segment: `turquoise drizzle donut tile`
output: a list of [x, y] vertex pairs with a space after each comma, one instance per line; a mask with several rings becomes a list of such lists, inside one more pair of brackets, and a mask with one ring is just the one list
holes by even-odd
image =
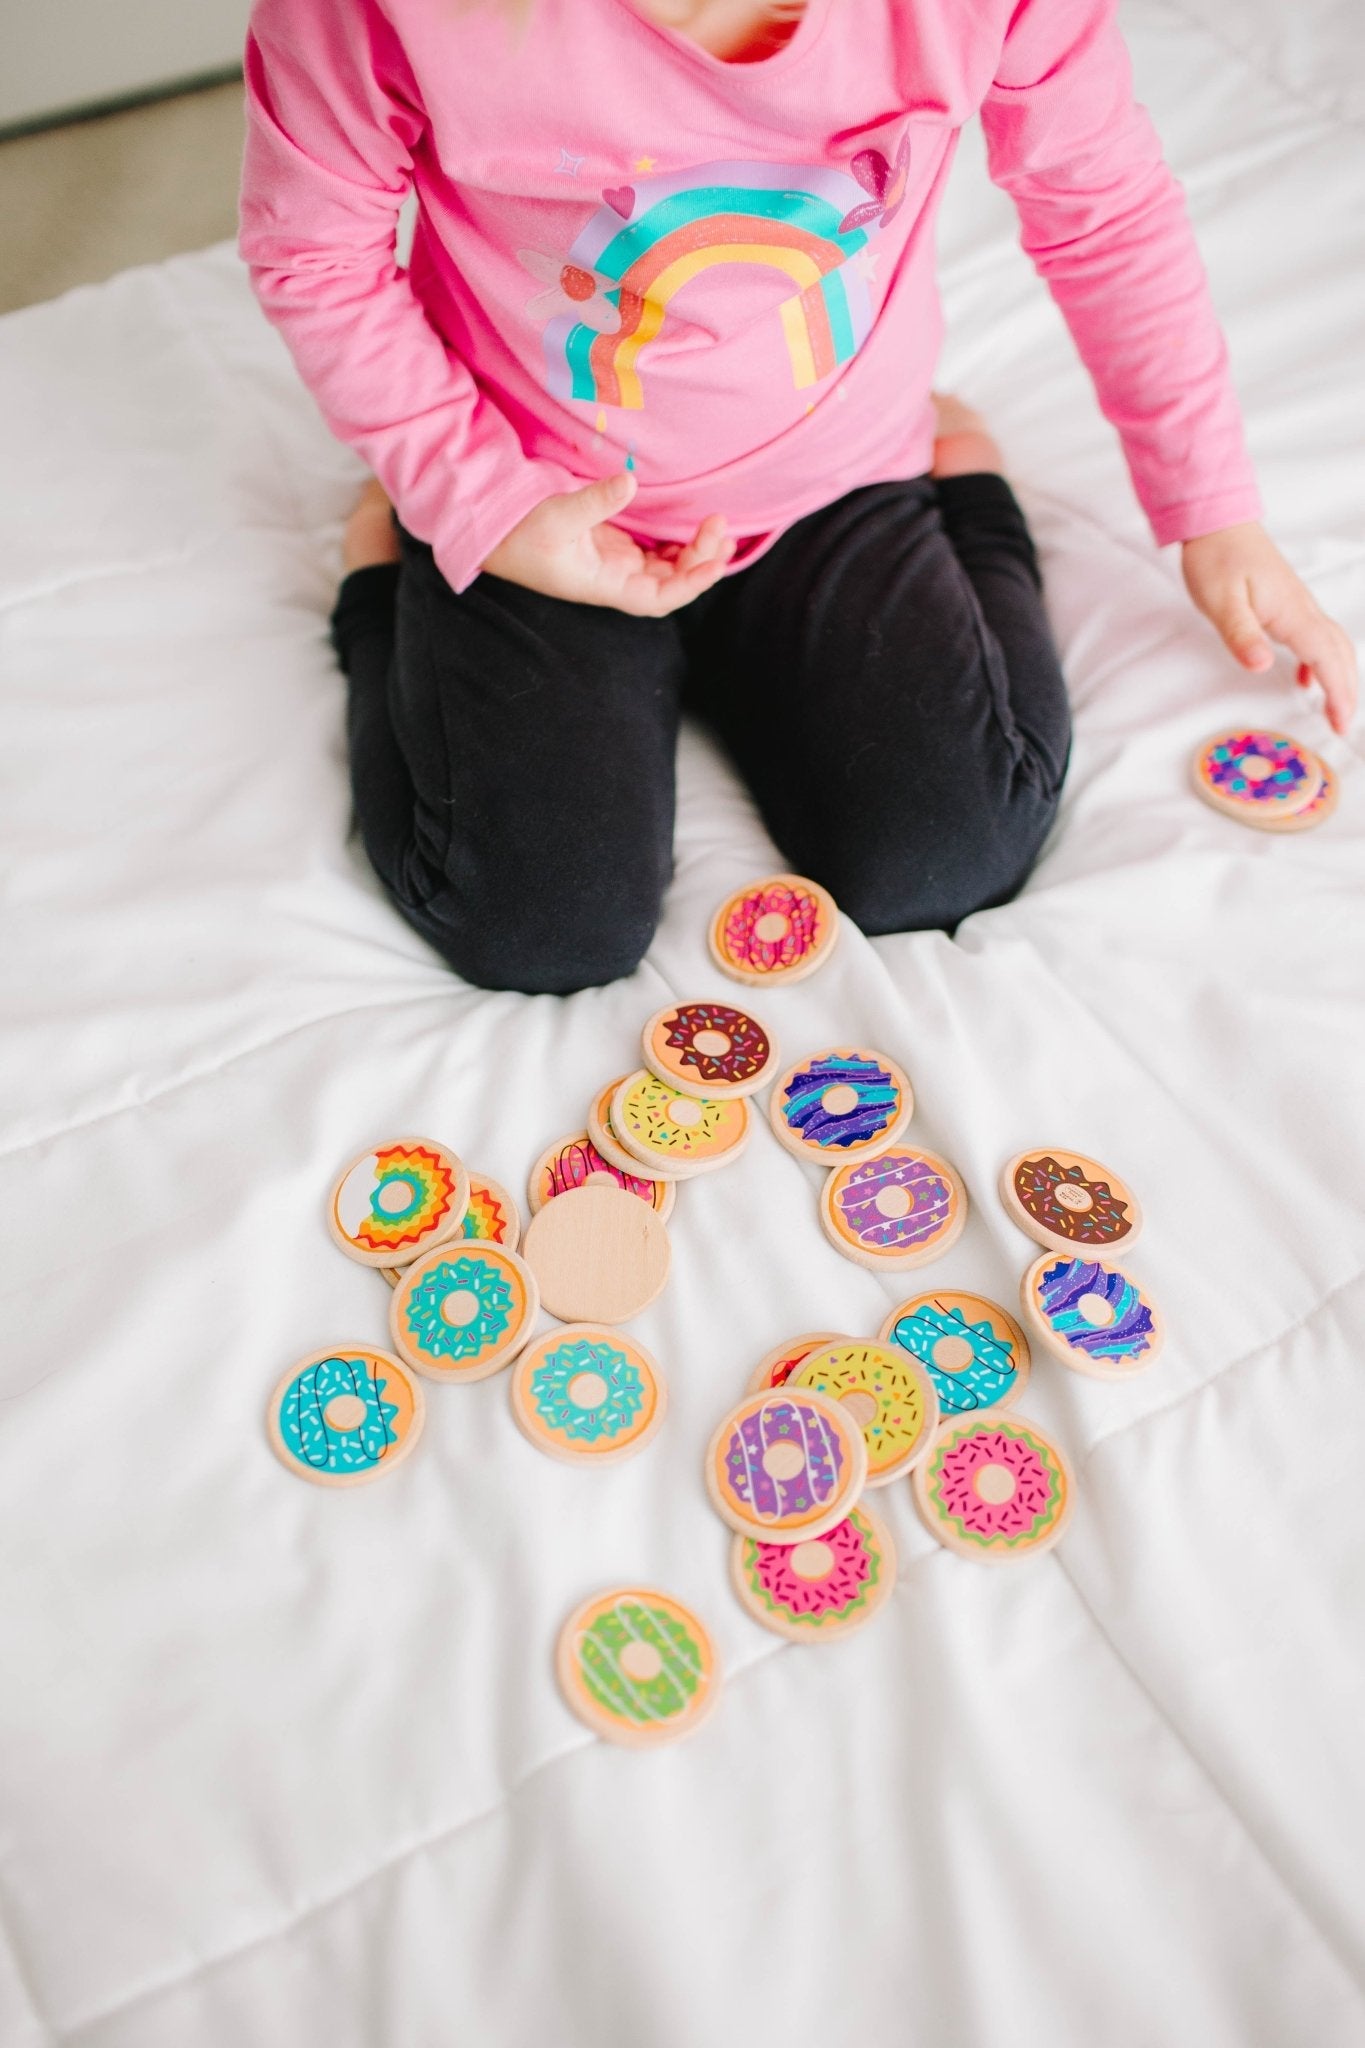
[[273, 1450], [287, 1469], [319, 1486], [344, 1487], [366, 1483], [393, 1471], [414, 1448], [423, 1428], [425, 1410], [421, 1386], [395, 1357], [365, 1346], [345, 1346], [310, 1354], [289, 1370], [273, 1391], [267, 1413], [267, 1430]]
[[919, 1360], [933, 1381], [944, 1419], [1011, 1406], [1028, 1384], [1031, 1361], [1030, 1346], [1022, 1328], [1006, 1310], [984, 1297], [965, 1292], [937, 1291], [916, 1296], [894, 1307], [879, 1332], [882, 1341], [894, 1344]]

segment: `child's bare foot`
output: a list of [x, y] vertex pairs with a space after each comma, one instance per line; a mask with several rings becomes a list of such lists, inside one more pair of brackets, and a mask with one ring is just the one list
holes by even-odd
[[346, 573], [366, 566], [400, 560], [400, 546], [392, 515], [392, 507], [378, 479], [371, 478], [365, 485], [356, 504], [345, 525], [342, 548], [344, 569]]
[[935, 479], [986, 472], [1004, 475], [1004, 462], [1001, 452], [991, 435], [982, 416], [953, 395], [934, 392], [932, 398], [937, 417], [932, 472]]

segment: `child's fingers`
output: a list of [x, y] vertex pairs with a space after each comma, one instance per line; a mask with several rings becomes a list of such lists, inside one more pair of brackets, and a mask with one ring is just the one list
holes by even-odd
[[1329, 722], [1337, 733], [1345, 732], [1355, 711], [1358, 684], [1355, 648], [1342, 628], [1318, 611], [1297, 620], [1284, 633], [1285, 643], [1297, 658], [1299, 679], [1302, 685], [1315, 678], [1323, 688]]
[[1273, 665], [1273, 651], [1260, 622], [1243, 592], [1238, 590], [1226, 594], [1212, 615], [1214, 623], [1229, 649], [1244, 666], [1260, 671]]

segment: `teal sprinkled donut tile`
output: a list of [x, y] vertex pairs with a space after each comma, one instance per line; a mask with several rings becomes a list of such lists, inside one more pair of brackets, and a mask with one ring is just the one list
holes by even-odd
[[1151, 1364], [1160, 1351], [1165, 1329], [1156, 1306], [1124, 1269], [1082, 1256], [1048, 1253], [1034, 1263], [1021, 1281], [1021, 1298], [1028, 1323], [1048, 1349], [1072, 1369], [1087, 1376], [1109, 1380], [1127, 1380]]
[[651, 1355], [641, 1345], [609, 1328], [580, 1322], [548, 1333], [524, 1350], [511, 1377], [511, 1404], [515, 1420], [533, 1446], [570, 1463], [601, 1465], [618, 1461], [641, 1450], [658, 1431], [666, 1409], [666, 1385]]
[[284, 1465], [296, 1475], [323, 1486], [344, 1487], [366, 1483], [393, 1471], [415, 1447], [424, 1423], [424, 1402], [420, 1385], [396, 1358], [368, 1347], [357, 1346], [312, 1353], [292, 1368], [274, 1390], [267, 1412], [267, 1432], [273, 1449]]
[[886, 1151], [902, 1133], [912, 1114], [914, 1100], [910, 1082], [900, 1066], [882, 1053], [860, 1047], [836, 1047], [814, 1053], [792, 1065], [775, 1083], [769, 1103], [770, 1123], [780, 1143], [794, 1155], [831, 1167]]
[[390, 1301], [390, 1327], [395, 1349], [418, 1372], [437, 1381], [470, 1383], [488, 1377], [508, 1364], [530, 1337], [539, 1307], [539, 1290], [532, 1272], [520, 1257], [490, 1242], [460, 1240], [429, 1254], [403, 1273]]

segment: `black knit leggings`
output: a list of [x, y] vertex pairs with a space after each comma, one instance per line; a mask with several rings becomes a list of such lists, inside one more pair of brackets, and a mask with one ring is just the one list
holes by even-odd
[[1055, 812], [1070, 746], [1066, 691], [1046, 619], [1033, 547], [1015, 498], [1001, 477], [987, 475], [865, 486], [793, 525], [767, 554], [663, 620], [543, 596], [486, 574], [457, 596], [437, 570], [430, 548], [400, 528], [402, 561], [355, 570], [343, 580], [332, 620], [333, 643], [349, 681], [349, 744], [358, 825], [371, 862], [399, 909], [465, 979], [488, 988], [563, 993], [630, 974], [650, 944], [672, 868], [676, 731], [684, 707], [713, 726], [751, 789], [786, 867], [821, 881], [866, 933], [952, 927], [974, 910], [1007, 901], [1025, 881]]

